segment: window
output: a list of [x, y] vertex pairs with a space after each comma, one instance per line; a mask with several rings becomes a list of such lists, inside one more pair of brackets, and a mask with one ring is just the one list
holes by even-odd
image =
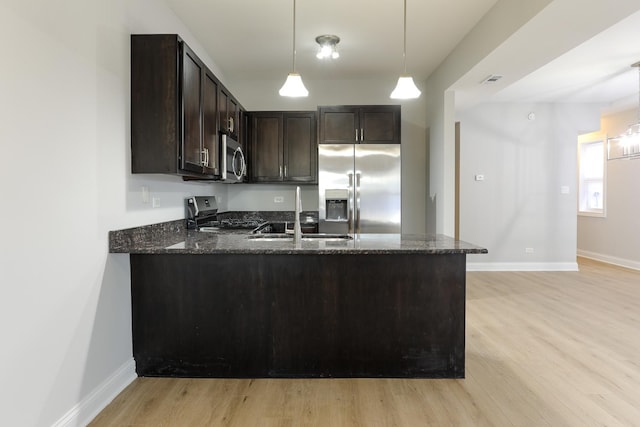
[[597, 140], [599, 141], [580, 142], [578, 151], [579, 155], [579, 207], [578, 212], [580, 215], [593, 216], [605, 216], [605, 147], [604, 140]]

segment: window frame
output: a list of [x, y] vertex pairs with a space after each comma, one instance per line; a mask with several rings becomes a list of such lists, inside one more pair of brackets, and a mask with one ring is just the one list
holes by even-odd
[[[591, 137], [578, 140], [578, 151], [577, 177], [578, 183], [577, 212], [579, 216], [606, 218], [607, 206], [607, 162], [608, 158], [607, 151], [608, 146], [607, 142], [608, 140], [607, 135], [598, 135], [594, 136], [590, 135]], [[583, 146], [598, 143], [602, 145], [602, 159], [603, 163], [602, 176], [602, 209], [582, 209], [583, 201], [583, 194], [585, 183], [593, 182], [593, 179], [584, 179], [582, 175], [582, 160]]]

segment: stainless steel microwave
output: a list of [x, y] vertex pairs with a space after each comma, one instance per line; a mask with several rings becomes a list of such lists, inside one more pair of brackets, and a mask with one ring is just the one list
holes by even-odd
[[242, 148], [239, 143], [228, 135], [222, 133], [221, 138], [221, 151], [222, 155], [221, 180], [225, 183], [236, 183], [243, 182], [246, 175], [246, 160]]

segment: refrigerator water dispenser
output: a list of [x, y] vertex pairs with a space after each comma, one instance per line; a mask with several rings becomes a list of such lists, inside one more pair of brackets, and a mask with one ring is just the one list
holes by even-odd
[[348, 199], [349, 193], [347, 189], [325, 189], [326, 213], [326, 221], [348, 221]]

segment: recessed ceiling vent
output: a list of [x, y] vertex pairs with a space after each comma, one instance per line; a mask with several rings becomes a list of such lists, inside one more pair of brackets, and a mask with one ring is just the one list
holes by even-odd
[[494, 84], [500, 80], [503, 76], [501, 75], [490, 75], [480, 82], [482, 83], [480, 84]]

